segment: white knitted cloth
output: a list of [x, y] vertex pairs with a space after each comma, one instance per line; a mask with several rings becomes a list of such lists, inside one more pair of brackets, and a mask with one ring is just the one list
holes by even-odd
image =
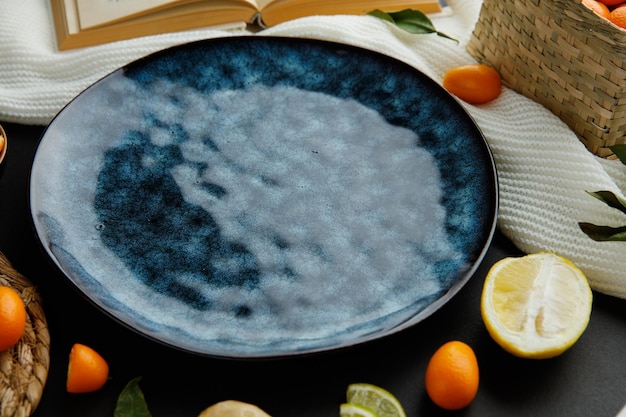
[[[464, 105], [482, 130], [495, 156], [500, 184], [499, 229], [526, 253], [552, 250], [575, 262], [587, 275], [594, 290], [626, 299], [626, 242], [598, 243], [585, 236], [576, 225], [580, 221], [616, 226], [626, 224], [626, 216], [589, 196], [585, 191], [609, 190], [624, 193], [626, 186], [626, 169], [618, 161], [607, 161], [590, 154], [567, 126], [543, 107], [506, 88], [500, 97], [487, 105], [478, 106]], [[146, 54], [175, 44], [211, 37], [239, 35], [246, 32], [230, 32], [203, 30], [149, 37], [78, 50], [57, 53], [47, 0], [1, 0], [0, 8], [0, 120], [34, 124], [46, 124], [67, 103], [87, 86], [118, 67]], [[433, 17], [436, 28], [460, 40], [459, 44], [435, 35], [411, 35], [375, 18], [364, 16], [309, 17], [289, 22], [264, 31], [264, 35], [308, 37], [343, 42], [379, 51], [409, 63], [439, 82], [448, 68], [475, 61], [464, 49], [479, 14], [481, 0], [448, 0], [453, 14]]]

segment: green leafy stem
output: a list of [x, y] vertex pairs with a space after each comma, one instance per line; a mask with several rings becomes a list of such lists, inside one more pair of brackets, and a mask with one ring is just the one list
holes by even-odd
[[378, 10], [367, 12], [368, 15], [376, 17], [389, 22], [406, 31], [413, 34], [429, 34], [434, 33], [442, 37], [458, 42], [459, 41], [437, 30], [431, 20], [427, 16], [426, 14], [418, 10], [410, 9], [406, 9], [398, 12], [385, 12]]
[[[580, 221], [578, 225], [583, 232], [592, 239], [596, 241], [626, 241], [626, 225], [619, 227], [602, 226]], [[596, 191], [594, 192], [586, 191], [592, 196], [603, 202], [610, 207], [619, 210], [626, 215], [626, 200], [612, 192], [608, 191]], [[610, 148], [623, 164], [626, 164], [626, 145], [615, 145]]]

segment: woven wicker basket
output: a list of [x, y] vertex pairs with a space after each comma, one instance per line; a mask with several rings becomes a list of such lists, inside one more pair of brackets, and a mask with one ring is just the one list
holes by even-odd
[[545, 106], [558, 116], [573, 130], [591, 153], [605, 158], [614, 156], [608, 147], [626, 143], [626, 30], [621, 29], [598, 16], [577, 0], [483, 0], [480, 15], [468, 44], [467, 49], [478, 61], [491, 66], [499, 71], [505, 85]]
[[42, 307], [40, 296], [33, 284], [25, 277], [14, 269], [4, 255], [0, 252], [0, 285], [11, 287], [19, 292], [26, 305], [27, 315], [26, 329], [20, 341], [13, 347], [0, 353], [0, 417], [28, 417], [33, 413], [40, 401], [48, 374], [50, 358], [49, 348], [50, 344], [50, 338], [46, 320]]

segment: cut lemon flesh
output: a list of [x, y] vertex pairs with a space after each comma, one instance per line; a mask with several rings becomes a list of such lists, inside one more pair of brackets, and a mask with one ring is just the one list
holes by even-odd
[[377, 413], [370, 409], [364, 406], [357, 404], [349, 403], [345, 403], [340, 405], [340, 417], [379, 417]]
[[572, 346], [580, 337], [586, 328], [590, 318], [593, 296], [587, 280], [583, 272], [569, 260], [550, 252], [545, 252], [514, 258], [504, 258], [492, 266], [485, 279], [481, 300], [481, 314], [486, 327], [492, 338], [505, 350], [519, 357], [532, 358], [547, 358], [559, 355]]
[[364, 383], [355, 383], [348, 386], [346, 395], [348, 403], [361, 405], [370, 409], [376, 413], [380, 417], [406, 417], [406, 414], [402, 406], [396, 397], [386, 390], [375, 385]]
[[248, 403], [235, 400], [226, 400], [214, 404], [202, 411], [198, 417], [269, 417], [271, 416], [255, 405]]

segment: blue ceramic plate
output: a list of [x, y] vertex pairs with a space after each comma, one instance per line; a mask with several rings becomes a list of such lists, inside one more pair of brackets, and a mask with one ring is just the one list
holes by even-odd
[[492, 156], [478, 128], [461, 106], [436, 83], [410, 66], [380, 54], [344, 45], [311, 40], [254, 36], [216, 39], [174, 47], [123, 67], [91, 86], [60, 112], [45, 131], [34, 161], [30, 187], [32, 214], [38, 235], [47, 253], [69, 280], [99, 307], [143, 335], [187, 351], [219, 357], [244, 358], [276, 357], [329, 350], [383, 337], [425, 319], [454, 295], [474, 273], [492, 239], [497, 211], [497, 183]]

